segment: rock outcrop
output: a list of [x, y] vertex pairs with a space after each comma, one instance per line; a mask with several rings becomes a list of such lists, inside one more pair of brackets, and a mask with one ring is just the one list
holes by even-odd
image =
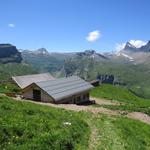
[[12, 62], [21, 63], [22, 59], [21, 53], [18, 51], [16, 47], [10, 44], [0, 44], [0, 63], [8, 63]]

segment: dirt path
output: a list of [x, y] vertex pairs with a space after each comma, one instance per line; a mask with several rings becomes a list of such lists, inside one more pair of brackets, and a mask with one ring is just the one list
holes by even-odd
[[46, 103], [33, 101], [29, 100], [15, 99], [16, 100], [24, 101], [33, 103], [41, 105], [49, 106], [57, 108], [65, 109], [79, 112], [80, 111], [85, 111], [93, 113], [93, 114], [102, 113], [110, 115], [119, 115], [120, 113], [116, 111], [108, 109], [101, 107], [93, 107], [80, 105], [72, 104], [58, 104]]
[[119, 105], [123, 104], [123, 103], [116, 101], [103, 99], [101, 98], [90, 97], [91, 100], [95, 100], [96, 104], [103, 105]]
[[93, 124], [93, 120], [97, 119], [96, 118], [95, 114], [94, 116], [93, 116], [87, 120], [86, 120], [90, 128], [91, 132], [89, 140], [88, 150], [96, 150], [97, 148], [98, 142], [99, 144], [98, 137], [98, 130], [95, 124]]
[[128, 114], [127, 113], [127, 117], [130, 117], [128, 118], [139, 120], [150, 125], [150, 116], [149, 116], [146, 114], [139, 112], [132, 112]]
[[[79, 112], [80, 111], [85, 111], [90, 112], [94, 114], [103, 113], [103, 114], [114, 115], [120, 115], [124, 113], [124, 111], [117, 111], [108, 109], [101, 107], [97, 107], [85, 106], [81, 106], [73, 104], [55, 104], [47, 103], [39, 102], [28, 100], [16, 99], [15, 97], [15, 100], [25, 101], [41, 105], [49, 106], [57, 108], [70, 110]], [[126, 117], [133, 119], [138, 120], [142, 122], [146, 123], [150, 125], [150, 116], [149, 116], [146, 114], [139, 112], [135, 112], [129, 113], [125, 112], [127, 113]], [[104, 105], [104, 101], [103, 99], [103, 103]], [[106, 102], [108, 105], [109, 101], [108, 103]], [[106, 101], [108, 100], [104, 100]]]

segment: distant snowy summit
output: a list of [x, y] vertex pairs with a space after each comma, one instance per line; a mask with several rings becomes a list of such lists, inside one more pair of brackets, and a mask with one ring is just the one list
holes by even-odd
[[127, 42], [123, 48], [123, 50], [122, 48], [119, 52], [123, 51], [136, 52], [150, 52], [150, 42], [149, 40], [146, 44], [139, 47], [134, 45], [129, 42]]
[[132, 44], [129, 42], [126, 43], [123, 48], [116, 52], [116, 56], [119, 56], [129, 59], [129, 61], [134, 61], [138, 59], [146, 59], [146, 55], [148, 57], [150, 54], [150, 41], [147, 42], [147, 43], [141, 46], [136, 46]]
[[[14, 61], [14, 59], [15, 57], [15, 61], [20, 61], [22, 60], [21, 56], [23, 56], [23, 58], [33, 57], [35, 58], [36, 57], [40, 58], [42, 57], [52, 59], [64, 60], [70, 58], [76, 57], [77, 56], [82, 58], [82, 57], [91, 59], [92, 58], [95, 60], [100, 62], [101, 61], [113, 60], [119, 62], [129, 62], [137, 64], [137, 63], [148, 62], [150, 57], [150, 41], [146, 42], [145, 42], [138, 40], [131, 40], [125, 43], [122, 43], [121, 48], [116, 51], [108, 52], [97, 51], [92, 49], [87, 50], [80, 52], [72, 52], [68, 53], [62, 52], [53, 52], [51, 49], [51, 52], [48, 50], [44, 48], [40, 48], [36, 50], [28, 50], [19, 49], [18, 53], [16, 50], [16, 47], [11, 45], [12, 44], [0, 44], [0, 49], [1, 49], [0, 53], [1, 61], [7, 61], [5, 62], [11, 61], [9, 62]], [[15, 53], [14, 57], [12, 57], [12, 53], [14, 53], [15, 51]], [[2, 59], [4, 56], [9, 58], [6, 58]], [[8, 56], [11, 55], [11, 57]]]

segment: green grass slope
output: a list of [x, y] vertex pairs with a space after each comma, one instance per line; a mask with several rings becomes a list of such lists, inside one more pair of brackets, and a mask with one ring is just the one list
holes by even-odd
[[30, 65], [23, 63], [10, 63], [4, 64], [0, 63], [0, 80], [6, 80], [10, 78], [11, 76], [20, 75], [30, 74], [37, 73]]
[[94, 88], [91, 92], [91, 96], [99, 98], [103, 98], [112, 100], [116, 100], [122, 102], [124, 102], [125, 103], [119, 106], [103, 106], [105, 107], [113, 109], [116, 109], [132, 111], [137, 111], [147, 113], [149, 116], [150, 114], [150, 100], [149, 100], [142, 98], [139, 97], [135, 95], [126, 88], [124, 87], [119, 86], [115, 86], [108, 84], [102, 84], [101, 86]]
[[150, 131], [150, 126], [138, 121], [133, 120], [121, 117], [118, 117], [108, 116], [103, 115], [97, 119], [96, 125], [98, 129], [98, 135], [99, 139], [98, 144], [96, 149], [99, 150], [142, 150], [149, 150], [150, 148], [150, 134], [149, 129]]
[[10, 93], [8, 92], [15, 93], [20, 93], [21, 90], [20, 89], [16, 84], [10, 83], [2, 83], [4, 84], [0, 84], [0, 93]]
[[[95, 67], [93, 67], [93, 70], [90, 70], [92, 76], [96, 76], [96, 72], [98, 72], [101, 74], [113, 74], [118, 81], [122, 82], [127, 84], [128, 88], [129, 88], [137, 94], [145, 98], [149, 98], [150, 96], [150, 82], [149, 78], [150, 78], [149, 70], [149, 66], [143, 64], [133, 65], [135, 64], [125, 63], [118, 63], [111, 61], [110, 62], [106, 62], [95, 64]], [[95, 72], [95, 75], [94, 74]]]
[[130, 102], [135, 100], [136, 101], [137, 99], [141, 99], [139, 100], [144, 99], [137, 96], [130, 92], [127, 88], [120, 86], [116, 86], [109, 84], [103, 84], [101, 85], [100, 86], [95, 88], [91, 91], [91, 95], [94, 97], [104, 98], [108, 99], [121, 101], [124, 102]]
[[[0, 96], [0, 149], [15, 150], [21, 149], [24, 150], [32, 149], [41, 150], [64, 150], [69, 149], [86, 149], [87, 144], [88, 140], [89, 129], [87, 124], [80, 118], [79, 114], [77, 114], [63, 110], [58, 110], [50, 107], [42, 106], [24, 102], [13, 101], [12, 99], [6, 97]], [[72, 123], [70, 125], [64, 124], [66, 122]]]
[[[11, 150], [26, 150], [30, 149], [43, 150], [89, 150], [89, 141], [92, 141], [97, 144], [91, 150], [140, 150], [150, 150], [150, 126], [144, 123], [130, 119], [120, 116], [111, 116], [99, 114], [93, 114], [86, 112], [75, 112], [58, 109], [46, 106], [42, 106], [22, 101], [16, 101], [9, 98], [1, 95], [0, 98], [0, 149]], [[65, 121], [71, 123], [71, 125], [64, 125]], [[94, 129], [97, 133], [92, 134]]]
[[[37, 73], [30, 65], [23, 63], [10, 63], [4, 64], [0, 63], [0, 89], [0, 93], [9, 92], [19, 92], [20, 89], [14, 84], [10, 83], [9, 80], [12, 76], [20, 75], [33, 74]], [[7, 81], [8, 79], [8, 82], [1, 82], [2, 81]]]

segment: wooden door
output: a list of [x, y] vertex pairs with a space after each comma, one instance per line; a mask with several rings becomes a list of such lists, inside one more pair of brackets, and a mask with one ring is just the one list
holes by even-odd
[[41, 101], [41, 91], [39, 90], [33, 90], [33, 99], [36, 101]]

